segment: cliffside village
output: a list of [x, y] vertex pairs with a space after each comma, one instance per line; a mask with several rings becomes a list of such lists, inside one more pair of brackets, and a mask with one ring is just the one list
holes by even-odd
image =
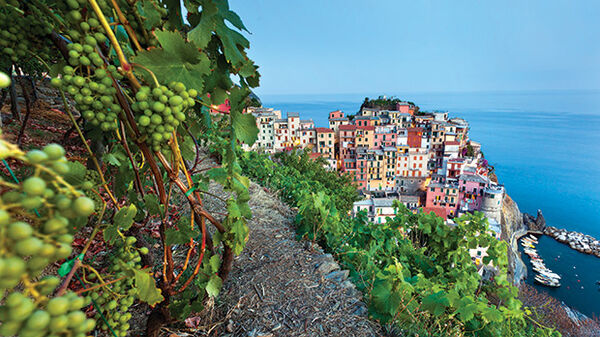
[[325, 158], [330, 168], [351, 175], [365, 199], [354, 203], [354, 213], [365, 210], [373, 223], [384, 223], [386, 217], [394, 215], [393, 201], [397, 200], [415, 212], [422, 208], [425, 213], [433, 212], [452, 224], [452, 219], [466, 212], [481, 211], [487, 216], [492, 230], [500, 235], [500, 216], [504, 191], [503, 186], [492, 181], [489, 176], [490, 170], [481, 152], [481, 145], [468, 137], [469, 124], [462, 118], [449, 118], [447, 112], [420, 112], [416, 106], [407, 102], [397, 103], [393, 111], [374, 108], [363, 108], [354, 116], [347, 116], [341, 111], [329, 112], [329, 128], [315, 126], [313, 121], [300, 119], [299, 113], [289, 112], [284, 119], [280, 111], [269, 108], [248, 108], [255, 117], [259, 129], [258, 140], [251, 149], [268, 152], [289, 151], [293, 149], [308, 148], [312, 150], [312, 156]]

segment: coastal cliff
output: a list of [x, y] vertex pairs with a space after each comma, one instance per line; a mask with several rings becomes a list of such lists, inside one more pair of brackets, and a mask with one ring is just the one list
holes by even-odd
[[508, 261], [509, 263], [508, 268], [509, 276], [512, 277], [514, 284], [518, 284], [523, 279], [527, 276], [527, 269], [519, 254], [517, 239], [526, 233], [527, 229], [524, 224], [523, 219], [523, 215], [520, 211], [516, 202], [507, 194], [504, 195], [501, 217], [502, 239], [508, 243]]

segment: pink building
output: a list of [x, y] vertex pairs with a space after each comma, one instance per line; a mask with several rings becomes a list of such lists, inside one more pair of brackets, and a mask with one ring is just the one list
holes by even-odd
[[464, 212], [480, 210], [483, 200], [484, 190], [488, 183], [487, 179], [475, 174], [463, 174], [458, 177], [459, 195], [460, 202], [459, 203], [460, 210]]
[[396, 110], [401, 112], [402, 113], [408, 113], [412, 115], [413, 111], [411, 111], [411, 107], [409, 103], [406, 102], [396, 103]]
[[333, 111], [329, 113], [329, 115], [328, 119], [331, 119], [344, 118], [344, 113], [340, 110], [336, 110], [338, 111]]
[[396, 146], [396, 133], [392, 127], [376, 127], [375, 131], [374, 142], [374, 147], [377, 148]]
[[426, 208], [435, 209], [441, 207], [445, 209], [447, 217], [453, 217], [457, 215], [458, 206], [459, 200], [459, 187], [456, 185], [450, 184], [430, 183], [427, 188], [426, 197]]

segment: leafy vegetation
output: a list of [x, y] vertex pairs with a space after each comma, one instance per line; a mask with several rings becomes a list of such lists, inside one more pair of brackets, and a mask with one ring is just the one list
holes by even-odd
[[[131, 304], [142, 301], [153, 308], [146, 329], [147, 336], [157, 336], [162, 325], [174, 322], [202, 309], [206, 300], [217, 295], [230, 270], [234, 255], [242, 252], [248, 232], [246, 222], [250, 217], [248, 179], [242, 176], [236, 150], [240, 141], [252, 145], [258, 133], [253, 116], [242, 113], [252, 89], [259, 84], [258, 68], [246, 54], [249, 43], [242, 33], [247, 30], [238, 15], [223, 0], [144, 0], [136, 1], [114, 0], [34, 0], [30, 1], [0, 0], [0, 67], [8, 73], [51, 77], [51, 84], [59, 91], [64, 103], [63, 111], [69, 116], [87, 154], [88, 166], [76, 162], [68, 164], [54, 152], [30, 152], [25, 156], [15, 147], [4, 144], [0, 151], [8, 166], [34, 165], [33, 175], [21, 186], [2, 180], [2, 210], [10, 214], [0, 228], [0, 260], [14, 277], [2, 283], [0, 302], [14, 297], [23, 288], [21, 296], [0, 309], [0, 335], [43, 336], [48, 335], [79, 336], [91, 330], [93, 324], [83, 323], [80, 308], [88, 310], [90, 301], [97, 319], [96, 332], [118, 337], [130, 334]], [[48, 263], [66, 258], [58, 272], [63, 279], [59, 294], [50, 300], [52, 289], [39, 292], [35, 279]], [[221, 184], [227, 194], [227, 213], [218, 215], [207, 212], [202, 203], [210, 182]], [[58, 214], [77, 223], [59, 223], [70, 231], [55, 238], [43, 232], [46, 221]], [[84, 303], [72, 296], [76, 304], [61, 304], [55, 315], [45, 306], [58, 300], [66, 288], [87, 296]], [[27, 235], [15, 236], [14, 242], [7, 239], [4, 226], [22, 219], [20, 227]], [[36, 307], [50, 312], [50, 318], [43, 313], [33, 313], [42, 323], [22, 323]], [[86, 195], [85, 199], [56, 199], [57, 190], [72, 195]], [[77, 321], [53, 323], [62, 314], [76, 315]], [[26, 266], [13, 258], [14, 253], [31, 257]], [[18, 210], [16, 202], [27, 211], [39, 210], [39, 219]], [[18, 321], [12, 314], [13, 306], [23, 308]], [[181, 3], [187, 8], [187, 17], [182, 17]], [[73, 236], [78, 238], [78, 245], [70, 246]], [[69, 328], [53, 330], [54, 323]], [[75, 102], [73, 107], [66, 102], [67, 95]], [[52, 170], [55, 181], [45, 180]], [[11, 81], [2, 76], [2, 86]], [[200, 165], [215, 160], [217, 165]], [[226, 102], [227, 110], [218, 110]]]
[[[286, 201], [299, 209], [296, 220], [299, 236], [317, 241], [330, 250], [351, 273], [352, 280], [370, 298], [370, 314], [381, 322], [397, 324], [406, 334], [439, 336], [556, 336], [560, 334], [533, 321], [527, 308], [517, 299], [518, 291], [506, 278], [506, 244], [490, 235], [486, 221], [481, 212], [457, 218], [455, 227], [450, 227], [434, 214], [414, 214], [398, 203], [395, 218], [388, 218], [386, 223], [376, 225], [369, 222], [363, 212], [354, 218], [347, 215], [349, 208], [346, 187], [351, 185], [344, 177], [334, 178], [320, 165], [301, 153], [278, 154], [273, 161], [265, 155], [254, 153], [245, 153], [241, 161], [245, 173], [258, 180], [264, 185], [278, 190]], [[493, 265], [497, 270], [496, 276], [486, 281], [478, 273], [468, 250], [478, 248], [487, 248], [487, 256], [483, 258], [483, 263]]]
[[365, 97], [360, 109], [365, 108], [375, 108], [385, 110], [395, 110], [397, 104], [402, 103], [407, 103], [415, 107], [418, 112], [418, 107], [412, 102], [408, 101], [404, 101], [398, 98], [392, 96], [388, 98], [384, 96], [380, 96], [376, 99], [372, 99]]

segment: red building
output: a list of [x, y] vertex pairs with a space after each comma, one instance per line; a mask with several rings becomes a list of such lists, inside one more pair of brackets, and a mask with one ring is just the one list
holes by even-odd
[[411, 148], [420, 148], [421, 146], [421, 142], [423, 134], [423, 129], [421, 128], [407, 128], [407, 145]]

